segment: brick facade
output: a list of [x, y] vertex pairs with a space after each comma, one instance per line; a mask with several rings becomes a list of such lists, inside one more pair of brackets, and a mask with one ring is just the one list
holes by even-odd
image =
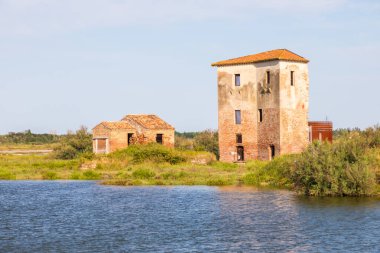
[[[277, 52], [269, 51], [272, 57], [267, 59], [259, 54], [259, 62], [255, 61], [257, 55], [249, 56], [254, 62], [249, 62], [247, 57], [241, 57], [241, 65], [240, 58], [219, 62], [212, 65], [218, 67], [218, 117], [220, 160], [230, 162], [254, 159], [268, 160], [277, 155], [301, 152], [308, 144], [308, 120], [309, 86], [307, 60], [286, 50], [286, 55], [281, 50], [276, 56]], [[241, 110], [241, 124], [235, 124], [235, 110]], [[236, 134], [242, 134], [242, 143], [236, 143]], [[240, 76], [240, 86], [235, 85], [235, 74]], [[263, 118], [260, 122], [260, 110]], [[284, 59], [283, 55], [289, 57]]]
[[158, 135], [162, 136], [162, 144], [169, 147], [174, 147], [174, 128], [170, 125], [155, 115], [128, 115], [120, 121], [112, 122], [102, 122], [93, 128], [93, 147], [94, 153], [108, 153], [125, 148], [134, 143], [147, 143], [156, 142]]

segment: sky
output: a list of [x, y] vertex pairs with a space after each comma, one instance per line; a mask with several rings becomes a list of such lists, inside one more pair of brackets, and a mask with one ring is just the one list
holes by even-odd
[[380, 123], [380, 1], [312, 0], [138, 0], [0, 0], [0, 134], [28, 130], [38, 133], [64, 133], [68, 130], [76, 130], [82, 125], [92, 128], [101, 121], [120, 120], [124, 115], [133, 113], [156, 114], [174, 126], [177, 131], [197, 131], [207, 129], [217, 129], [217, 90], [216, 69], [209, 66], [212, 62], [261, 52], [273, 49], [286, 48], [310, 60], [309, 67], [310, 91], [309, 120], [332, 120], [335, 128], [359, 127], [364, 128]]

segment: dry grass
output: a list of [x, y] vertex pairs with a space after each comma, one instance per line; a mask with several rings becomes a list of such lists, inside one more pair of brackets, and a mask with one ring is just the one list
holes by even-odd
[[0, 151], [15, 150], [51, 150], [58, 144], [0, 144]]

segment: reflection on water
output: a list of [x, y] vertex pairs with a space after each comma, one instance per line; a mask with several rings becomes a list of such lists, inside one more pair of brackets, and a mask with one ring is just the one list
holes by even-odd
[[380, 200], [372, 198], [306, 198], [297, 196], [288, 191], [263, 190], [249, 187], [118, 187], [100, 186], [93, 182], [70, 182], [66, 181], [46, 182], [36, 182], [24, 181], [12, 182], [0, 181], [0, 252], [74, 252], [102, 252], [106, 251], [121, 252], [274, 252], [380, 252]]

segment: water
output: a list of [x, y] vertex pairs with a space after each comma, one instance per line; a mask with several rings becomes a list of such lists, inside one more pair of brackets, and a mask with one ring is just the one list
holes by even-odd
[[0, 252], [380, 252], [380, 200], [371, 198], [301, 198], [288, 191], [262, 191], [251, 188], [183, 187], [117, 187], [103, 186], [87, 181], [15, 181], [0, 181]]

